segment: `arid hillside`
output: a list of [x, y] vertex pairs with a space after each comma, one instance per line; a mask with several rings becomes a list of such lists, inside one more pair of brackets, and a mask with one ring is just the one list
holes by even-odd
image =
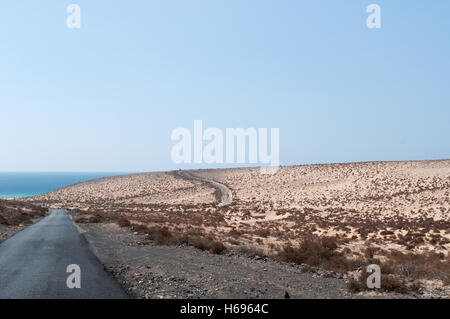
[[161, 173], [144, 173], [142, 174], [119, 176], [107, 178], [103, 178], [69, 186], [53, 192], [27, 199], [26, 201], [39, 203], [44, 203], [54, 208], [66, 208], [99, 209], [111, 207], [124, 206], [134, 207], [163, 204], [175, 205], [180, 204], [186, 205], [206, 203], [211, 204], [215, 202], [214, 190], [208, 187], [202, 186], [201, 183], [192, 183], [176, 176], [175, 174]]
[[[52, 207], [73, 209], [80, 223], [117, 223], [123, 227], [130, 227], [135, 234], [146, 234], [148, 239], [160, 245], [188, 245], [218, 253], [227, 250], [237, 249], [286, 261], [343, 272], [359, 271], [368, 263], [382, 264], [386, 276], [406, 272], [409, 278], [428, 278], [450, 282], [450, 257], [448, 253], [450, 246], [450, 160], [437, 161], [377, 162], [281, 167], [275, 175], [263, 175], [258, 168], [203, 170], [187, 171], [186, 175], [179, 172], [153, 173], [107, 178], [71, 186], [27, 201]], [[214, 183], [227, 187], [232, 191], [232, 202], [228, 205], [220, 205], [220, 190]]]
[[225, 241], [230, 239], [229, 234], [242, 233], [239, 241], [257, 244], [265, 248], [299, 238], [307, 232], [322, 236], [337, 236], [354, 243], [368, 241], [409, 250], [433, 250], [445, 253], [449, 249], [450, 198], [450, 161], [397, 162], [376, 162], [283, 167], [274, 175], [262, 175], [258, 168], [207, 170], [189, 171], [194, 175], [219, 182], [229, 187], [233, 194], [233, 203], [225, 208], [217, 205], [217, 191], [209, 185], [193, 180], [184, 179], [174, 173], [152, 173], [106, 178], [75, 185], [44, 195], [33, 198], [28, 201], [54, 207], [98, 211], [108, 213], [123, 214], [131, 218], [141, 219], [150, 226], [182, 227], [183, 225], [202, 226], [202, 231], [226, 236]]
[[31, 204], [10, 200], [4, 200], [0, 199], [0, 242], [4, 241], [17, 232], [21, 230], [26, 226], [31, 224], [38, 219], [46, 215], [48, 209], [37, 206]]

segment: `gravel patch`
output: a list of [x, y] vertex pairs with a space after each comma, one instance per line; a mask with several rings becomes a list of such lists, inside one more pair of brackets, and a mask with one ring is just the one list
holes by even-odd
[[99, 258], [106, 268], [131, 296], [138, 298], [190, 298], [194, 299], [205, 298], [284, 298], [288, 296], [292, 298], [358, 298], [363, 296], [353, 295], [346, 292], [347, 277], [341, 275], [322, 272], [314, 273], [302, 273], [302, 266], [280, 262], [267, 258], [246, 256], [233, 251], [222, 255], [215, 255], [187, 246], [172, 247], [164, 246], [155, 246], [142, 235], [133, 234], [127, 230], [119, 228], [116, 224], [86, 224], [81, 227], [86, 231], [84, 235], [91, 245], [94, 252]]

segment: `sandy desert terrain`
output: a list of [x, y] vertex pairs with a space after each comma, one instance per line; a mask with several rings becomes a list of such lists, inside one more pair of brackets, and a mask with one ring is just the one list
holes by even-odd
[[36, 222], [47, 214], [47, 209], [41, 207], [12, 200], [6, 200], [0, 199], [0, 243], [6, 240], [32, 223]]
[[124, 227], [129, 227], [137, 234], [146, 234], [150, 240], [163, 245], [189, 245], [219, 253], [225, 249], [245, 249], [257, 255], [270, 256], [284, 261], [343, 272], [360, 271], [369, 263], [379, 263], [386, 276], [399, 276], [409, 280], [437, 280], [444, 285], [449, 283], [450, 264], [448, 251], [450, 247], [450, 161], [375, 162], [281, 167], [275, 175], [260, 174], [259, 168], [224, 169], [188, 171], [191, 175], [221, 183], [232, 191], [232, 204], [220, 205], [220, 191], [208, 183], [183, 177], [176, 172], [139, 174], [102, 179], [72, 186], [44, 195], [32, 198], [27, 201], [52, 207], [72, 209], [85, 217], [78, 218], [80, 223], [92, 223], [116, 221]]
[[122, 206], [145, 207], [151, 207], [154, 205], [176, 205], [180, 204], [187, 205], [194, 205], [206, 203], [211, 204], [215, 203], [215, 199], [214, 190], [199, 183], [194, 184], [189, 181], [179, 178], [174, 174], [155, 172], [157, 173], [147, 173], [103, 178], [69, 186], [53, 192], [28, 199], [28, 201], [42, 203], [58, 208], [105, 209], [111, 207]]

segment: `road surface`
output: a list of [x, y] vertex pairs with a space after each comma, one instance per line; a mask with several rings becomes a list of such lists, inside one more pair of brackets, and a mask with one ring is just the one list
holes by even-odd
[[188, 173], [184, 171], [177, 171], [177, 174], [182, 177], [188, 179], [196, 180], [207, 184], [211, 185], [213, 188], [218, 189], [221, 194], [221, 201], [220, 206], [226, 206], [232, 204], [232, 191], [225, 185], [217, 182], [213, 180], [206, 179], [192, 174], [193, 173]]
[[[8, 298], [79, 299], [128, 298], [121, 288], [105, 271], [103, 266], [91, 251], [88, 242], [76, 229], [66, 212], [61, 210], [54, 210], [51, 214], [37, 223], [28, 227], [0, 245], [0, 298], [6, 299]], [[80, 280], [81, 288], [68, 288], [67, 283], [68, 276], [76, 274], [72, 271], [67, 273], [67, 266], [75, 264], [80, 267]], [[76, 283], [76, 279], [70, 282]]]

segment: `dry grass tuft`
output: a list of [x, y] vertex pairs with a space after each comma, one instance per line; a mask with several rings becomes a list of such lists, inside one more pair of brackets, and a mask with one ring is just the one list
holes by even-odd
[[119, 226], [122, 227], [130, 227], [131, 225], [130, 221], [128, 219], [121, 217], [123, 218], [120, 218], [116, 221]]
[[210, 248], [210, 252], [213, 254], [222, 254], [226, 249], [225, 245], [221, 242], [216, 241], [214, 242], [213, 242]]
[[24, 203], [19, 202], [11, 200], [0, 200], [0, 224], [8, 226], [24, 226], [32, 224], [34, 218], [43, 217], [48, 213], [48, 209], [30, 204]]
[[[414, 282], [407, 284], [406, 280], [399, 275], [387, 274], [382, 274], [380, 279], [381, 283], [381, 287], [374, 290], [381, 292], [394, 292], [404, 294], [410, 292], [418, 292], [422, 287], [419, 282]], [[364, 291], [369, 291], [374, 289], [368, 289], [367, 283], [367, 279], [370, 274], [365, 270], [363, 270], [357, 279], [352, 279], [348, 282], [347, 287], [348, 292], [352, 293], [356, 293]]]
[[350, 270], [359, 262], [354, 260], [348, 259], [341, 253], [337, 251], [338, 245], [336, 238], [330, 237], [325, 237], [321, 238], [314, 235], [308, 235], [297, 248], [287, 244], [277, 255], [282, 261], [291, 262], [299, 264], [305, 264], [316, 267], [319, 266], [328, 270], [345, 271]]
[[180, 244], [180, 242], [179, 238], [175, 235], [166, 227], [161, 227], [155, 226], [148, 229], [148, 234], [147, 238], [154, 241], [157, 245], [176, 245]]
[[139, 234], [148, 234], [150, 231], [148, 227], [144, 225], [138, 224], [132, 224], [132, 229], [133, 231], [138, 233]]

